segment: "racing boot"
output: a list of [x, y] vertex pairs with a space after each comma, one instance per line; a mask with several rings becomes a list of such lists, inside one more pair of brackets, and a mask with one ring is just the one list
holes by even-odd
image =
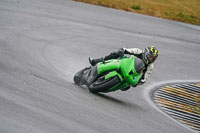
[[98, 63], [101, 62], [105, 63], [105, 61], [112, 59], [116, 59], [121, 57], [124, 56], [125, 50], [122, 48], [121, 48], [117, 51], [113, 52], [108, 55], [104, 56], [106, 57], [97, 58], [99, 59], [94, 59], [89, 57], [89, 61], [92, 66], [94, 66]]
[[102, 57], [98, 59], [94, 59], [90, 57], [89, 58], [89, 63], [93, 66], [95, 66], [97, 63], [105, 61], [104, 60]]

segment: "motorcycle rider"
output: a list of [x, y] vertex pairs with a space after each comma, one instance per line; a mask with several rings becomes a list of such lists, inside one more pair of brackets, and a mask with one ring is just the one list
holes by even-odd
[[[134, 55], [135, 56], [143, 60], [145, 64], [145, 69], [143, 70], [143, 74], [141, 78], [140, 79], [138, 84], [142, 85], [143, 84], [144, 84], [151, 74], [154, 67], [154, 62], [157, 58], [159, 54], [158, 49], [153, 46], [149, 46], [151, 47], [147, 47], [143, 50], [142, 50], [138, 48], [121, 48], [117, 51], [113, 52], [108, 55], [107, 56], [96, 59], [94, 59], [89, 57], [89, 61], [92, 66], [96, 65], [99, 62], [103, 62], [107, 60], [120, 58], [124, 56], [124, 54]], [[129, 85], [129, 87], [122, 89], [124, 91], [129, 89], [130, 87]]]

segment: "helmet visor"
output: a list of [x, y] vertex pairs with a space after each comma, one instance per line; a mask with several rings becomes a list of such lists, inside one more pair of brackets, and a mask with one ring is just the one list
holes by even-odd
[[146, 58], [149, 63], [153, 63], [156, 59], [156, 56], [150, 53], [146, 53]]

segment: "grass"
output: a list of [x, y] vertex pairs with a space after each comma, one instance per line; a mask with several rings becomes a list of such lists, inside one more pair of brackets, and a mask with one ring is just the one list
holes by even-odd
[[131, 8], [135, 10], [141, 10], [141, 7], [138, 5], [133, 5]]
[[200, 25], [200, 0], [74, 0], [76, 1], [88, 3], [113, 8], [127, 11], [144, 14], [157, 17], [174, 20], [192, 24]]

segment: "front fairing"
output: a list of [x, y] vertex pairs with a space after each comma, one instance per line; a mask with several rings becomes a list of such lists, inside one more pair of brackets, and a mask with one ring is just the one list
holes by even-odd
[[130, 58], [127, 58], [121, 61], [120, 69], [122, 73], [122, 74], [128, 83], [133, 86], [137, 85], [140, 78], [141, 78], [142, 74], [138, 73], [135, 68], [135, 61], [134, 61], [136, 57], [132, 55]]
[[99, 75], [103, 74], [105, 72], [110, 72], [104, 77], [109, 78], [114, 76], [118, 76], [120, 79], [121, 83], [117, 84], [119, 85], [114, 86], [107, 91], [114, 91], [130, 86], [130, 85], [135, 86], [139, 83], [138, 82], [142, 75], [136, 71], [135, 66], [135, 61], [134, 61], [136, 57], [132, 55], [128, 58], [116, 59], [109, 60], [104, 63], [101, 62], [97, 64], [97, 71]]

